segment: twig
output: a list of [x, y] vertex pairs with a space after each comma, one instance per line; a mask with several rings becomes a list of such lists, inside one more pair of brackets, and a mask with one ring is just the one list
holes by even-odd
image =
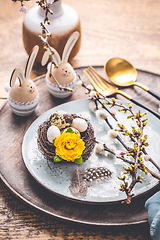
[[[124, 126], [119, 124], [119, 132], [130, 137], [134, 144], [134, 148], [133, 149], [128, 147], [119, 136], [120, 135], [116, 136], [120, 143], [125, 147], [128, 152], [124, 154], [134, 157], [134, 162], [128, 160], [123, 157], [125, 156], [118, 156], [112, 151], [104, 144], [103, 143], [104, 150], [109, 152], [116, 156], [116, 157], [121, 159], [125, 162], [130, 163], [130, 167], [126, 168], [124, 166], [125, 174], [129, 174], [130, 177], [131, 175], [132, 180], [130, 184], [130, 185], [126, 181], [126, 177], [120, 177], [118, 178], [124, 182], [121, 185], [120, 191], [122, 191], [126, 193], [127, 197], [127, 199], [123, 202], [130, 203], [133, 195], [132, 190], [136, 184], [138, 182], [142, 183], [141, 177], [139, 174], [137, 177], [137, 170], [139, 169], [143, 171], [147, 174], [149, 173], [154, 177], [160, 180], [160, 176], [159, 176], [150, 170], [143, 164], [141, 155], [144, 153], [146, 154], [147, 153], [144, 147], [145, 146], [147, 146], [146, 140], [147, 138], [145, 135], [143, 138], [143, 130], [147, 123], [147, 119], [142, 119], [142, 117], [147, 113], [141, 114], [140, 110], [138, 113], [134, 114], [133, 110], [132, 109], [132, 104], [129, 104], [129, 107], [127, 107], [122, 104], [116, 103], [114, 98], [109, 101], [106, 97], [101, 94], [97, 92], [91, 94], [91, 90], [85, 86], [84, 82], [82, 82], [82, 86], [86, 88], [91, 96], [92, 100], [94, 101], [96, 105], [96, 110], [97, 108], [97, 102], [101, 104], [104, 109], [117, 121], [116, 117], [115, 116], [109, 109], [104, 106], [106, 105], [104, 104], [112, 106], [110, 107], [116, 106], [120, 107], [119, 111], [130, 112], [130, 115], [126, 118], [131, 118], [132, 120], [136, 120], [136, 121], [138, 128], [132, 127], [132, 133], [129, 132]], [[105, 114], [103, 118], [108, 125], [110, 129], [113, 129], [112, 125], [111, 125], [106, 116]], [[150, 160], [157, 168], [157, 164], [155, 164], [153, 160], [150, 158]], [[106, 101], [106, 102], [101, 103], [103, 102], [99, 101], [102, 99]], [[158, 169], [159, 171], [159, 166]]]

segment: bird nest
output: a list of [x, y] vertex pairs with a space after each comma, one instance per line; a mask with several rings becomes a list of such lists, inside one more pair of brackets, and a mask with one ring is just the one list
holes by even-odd
[[[51, 125], [50, 120], [47, 120], [41, 124], [38, 129], [38, 136], [37, 140], [38, 144], [38, 147], [41, 152], [47, 159], [47, 160], [54, 161], [55, 152], [55, 148], [54, 144], [49, 142], [47, 138], [47, 131], [48, 129]], [[87, 122], [87, 129], [86, 131], [81, 133], [81, 137], [82, 139], [85, 143], [85, 148], [82, 154], [82, 156], [83, 162], [87, 160], [91, 154], [92, 151], [95, 145], [94, 129], [93, 128], [90, 122], [86, 119], [85, 119]], [[72, 114], [73, 118], [83, 118], [75, 114]]]

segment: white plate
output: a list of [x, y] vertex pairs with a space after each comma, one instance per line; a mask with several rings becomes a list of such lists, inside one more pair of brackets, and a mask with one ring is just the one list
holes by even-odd
[[[97, 140], [102, 143], [106, 142], [108, 146], [114, 142], [109, 139], [107, 132], [110, 129], [104, 121], [99, 121], [89, 109], [89, 104], [90, 100], [78, 100], [60, 105], [46, 112], [34, 121], [27, 131], [24, 137], [22, 147], [22, 153], [25, 164], [31, 175], [42, 185], [54, 193], [71, 200], [89, 203], [107, 203], [120, 201], [125, 199], [125, 193], [118, 191], [121, 183], [117, 176], [123, 176], [123, 166], [127, 166], [127, 164], [113, 156], [102, 156], [98, 155], [93, 151], [92, 155], [87, 161], [80, 165], [69, 163], [64, 164], [48, 162], [38, 149], [37, 142], [37, 134], [38, 126], [50, 117], [52, 113], [58, 110], [63, 110], [70, 113], [74, 113], [82, 116], [85, 118], [89, 119], [94, 128]], [[108, 168], [113, 173], [111, 178], [104, 183], [94, 183], [88, 187], [87, 195], [79, 197], [73, 196], [70, 192], [69, 187], [71, 183], [71, 172], [77, 169], [77, 165], [79, 169], [86, 169], [92, 167], [98, 167], [100, 166]], [[160, 121], [150, 113], [147, 113], [148, 123], [145, 129], [145, 133], [148, 137], [149, 146], [147, 150], [148, 153], [157, 164], [160, 165], [159, 148], [160, 150]], [[159, 181], [150, 176], [146, 176], [143, 172], [139, 171], [142, 176], [143, 182], [142, 184], [138, 183], [133, 190], [134, 196], [138, 196], [153, 188]], [[128, 129], [134, 121], [131, 120], [126, 120], [126, 114], [118, 111], [116, 116], [120, 122], [124, 122]], [[149, 161], [144, 164], [157, 173], [158, 171]], [[114, 144], [118, 150], [123, 150], [123, 147], [116, 141]], [[110, 123], [116, 128], [116, 122], [109, 116]], [[141, 108], [134, 105], [132, 110], [137, 111]], [[125, 141], [130, 144], [124, 136], [121, 136]], [[124, 101], [123, 104], [127, 104]], [[143, 113], [145, 111], [141, 109]]]

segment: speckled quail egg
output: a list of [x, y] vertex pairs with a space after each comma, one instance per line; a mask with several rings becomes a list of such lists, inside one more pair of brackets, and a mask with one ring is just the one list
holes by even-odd
[[76, 118], [74, 119], [73, 120], [71, 126], [78, 130], [79, 132], [83, 132], [86, 131], [88, 126], [86, 121], [84, 119], [80, 118]]
[[57, 138], [61, 133], [58, 127], [53, 125], [52, 125], [48, 128], [47, 133], [47, 138], [49, 142], [53, 143], [53, 139]]
[[70, 127], [73, 120], [73, 116], [71, 114], [64, 111], [57, 111], [55, 112], [51, 115], [50, 120], [51, 125], [55, 125], [56, 126], [61, 130], [67, 127]]

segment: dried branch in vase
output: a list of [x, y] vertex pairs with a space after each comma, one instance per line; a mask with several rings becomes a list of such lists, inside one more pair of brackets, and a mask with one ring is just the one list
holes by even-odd
[[[53, 67], [58, 68], [58, 64], [56, 63], [55, 62], [53, 56], [55, 53], [53, 49], [50, 45], [48, 41], [48, 40], [51, 36], [51, 34], [45, 24], [51, 25], [50, 24], [50, 22], [48, 14], [54, 15], [52, 14], [54, 14], [52, 10], [50, 8], [50, 4], [52, 4], [58, 1], [59, 0], [37, 0], [36, 2], [40, 8], [41, 7], [44, 11], [44, 18], [40, 25], [42, 29], [42, 35], [39, 36], [41, 39], [43, 43], [43, 47], [46, 52], [45, 57], [44, 56], [45, 60], [47, 57], [47, 63], [49, 59], [50, 63], [51, 61], [50, 68], [50, 76], [56, 83], [60, 91], [71, 92], [74, 90], [72, 88], [64, 87], [63, 85], [59, 84], [58, 80], [54, 77], [52, 73], [52, 69]], [[26, 13], [27, 13], [27, 9], [24, 3], [24, 1], [31, 1], [29, 0], [11, 0], [14, 2], [20, 1], [21, 5], [20, 11]], [[43, 61], [45, 61], [44, 59]]]

